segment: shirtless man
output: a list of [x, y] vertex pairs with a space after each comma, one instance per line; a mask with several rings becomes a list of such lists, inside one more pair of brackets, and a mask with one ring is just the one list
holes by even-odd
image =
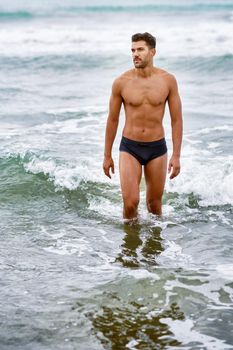
[[167, 170], [167, 149], [162, 122], [167, 100], [171, 119], [173, 152], [168, 165], [168, 171], [171, 180], [180, 173], [180, 155], [182, 139], [182, 113], [181, 102], [175, 77], [167, 72], [153, 65], [153, 58], [156, 52], [156, 39], [148, 32], [133, 34], [131, 50], [135, 68], [128, 70], [113, 81], [109, 107], [109, 113], [107, 121], [105, 139], [105, 146], [103, 166], [104, 173], [111, 179], [110, 169], [114, 174], [114, 163], [111, 155], [113, 143], [117, 132], [120, 110], [123, 102], [126, 119], [120, 146], [119, 167], [121, 188], [124, 206], [123, 211], [123, 218], [130, 220], [137, 218], [137, 211], [140, 193], [140, 183], [142, 175], [142, 166], [144, 166], [144, 173], [146, 185], [146, 200], [148, 211], [159, 216], [162, 212], [162, 200]]

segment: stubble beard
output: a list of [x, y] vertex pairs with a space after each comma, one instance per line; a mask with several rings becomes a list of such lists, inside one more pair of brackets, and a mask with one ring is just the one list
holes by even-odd
[[140, 61], [138, 62], [134, 62], [135, 69], [136, 68], [145, 68], [147, 64], [148, 63], [144, 61]]

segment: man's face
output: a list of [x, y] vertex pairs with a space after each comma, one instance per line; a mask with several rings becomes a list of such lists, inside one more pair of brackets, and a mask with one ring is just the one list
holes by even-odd
[[145, 41], [141, 40], [142, 41], [132, 42], [132, 43], [131, 49], [133, 60], [135, 67], [136, 68], [145, 68], [152, 59], [155, 53], [155, 49], [150, 49], [147, 45]]

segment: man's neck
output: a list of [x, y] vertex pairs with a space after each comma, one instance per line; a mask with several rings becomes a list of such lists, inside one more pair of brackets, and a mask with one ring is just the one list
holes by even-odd
[[150, 66], [148, 66], [144, 68], [135, 68], [135, 73], [138, 78], [147, 78], [152, 76], [155, 72], [156, 68], [152, 65]]

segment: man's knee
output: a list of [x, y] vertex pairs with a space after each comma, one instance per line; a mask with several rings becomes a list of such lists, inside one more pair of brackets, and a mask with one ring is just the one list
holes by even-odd
[[139, 198], [136, 197], [132, 198], [123, 198], [124, 204], [124, 209], [128, 212], [133, 212], [138, 209], [137, 208], [139, 203]]
[[147, 205], [148, 211], [154, 214], [159, 215], [161, 214], [162, 202], [162, 198], [159, 198], [155, 199], [148, 199], [147, 201]]

